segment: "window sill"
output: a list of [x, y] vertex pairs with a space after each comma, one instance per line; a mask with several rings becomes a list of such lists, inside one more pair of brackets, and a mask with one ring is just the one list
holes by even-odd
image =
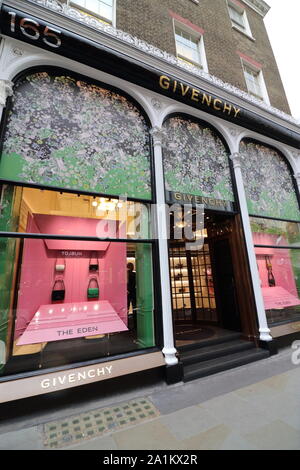
[[263, 97], [255, 94], [248, 91], [248, 94], [261, 101], [266, 104], [270, 106], [270, 101]]
[[203, 66], [200, 63], [196, 62], [193, 61], [183, 57], [184, 56], [177, 55], [177, 58], [182, 62], [186, 64], [191, 65], [197, 67], [202, 70], [203, 70]]
[[241, 29], [234, 25], [232, 25], [232, 29], [234, 29], [234, 30], [239, 32], [240, 33], [244, 36], [251, 40], [251, 41], [256, 42], [256, 39], [252, 36], [245, 32]]

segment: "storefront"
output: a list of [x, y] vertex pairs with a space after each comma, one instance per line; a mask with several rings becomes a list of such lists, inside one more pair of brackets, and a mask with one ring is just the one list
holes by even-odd
[[[2, 118], [0, 250], [0, 386], [1, 402], [160, 367], [166, 369], [168, 382], [181, 380], [180, 345], [211, 338], [218, 332], [234, 331], [257, 346], [272, 343], [272, 330], [286, 324], [299, 325], [299, 209], [298, 190], [294, 176], [297, 172], [297, 160], [292, 156], [300, 144], [300, 134], [285, 120], [252, 109], [235, 96], [209, 86], [203, 89], [186, 80], [188, 73], [180, 80], [170, 65], [158, 69], [153, 57], [146, 63], [136, 56], [117, 50], [118, 42], [110, 37], [112, 48], [73, 33], [62, 25], [52, 11], [48, 25], [41, 7], [23, 12], [3, 4], [1, 29], [4, 40], [1, 57], [3, 114]], [[203, 211], [202, 246], [196, 250], [188, 250], [185, 237], [173, 237], [181, 222], [171, 210], [171, 237], [166, 236], [168, 230], [164, 209], [175, 205]]]

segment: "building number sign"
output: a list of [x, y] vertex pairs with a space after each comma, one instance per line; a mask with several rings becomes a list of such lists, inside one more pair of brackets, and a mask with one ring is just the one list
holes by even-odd
[[[58, 48], [62, 45], [61, 36], [61, 31], [52, 27], [47, 26], [43, 27], [36, 21], [32, 19], [28, 18], [17, 18], [15, 12], [8, 12], [10, 19], [10, 29], [12, 33], [15, 33], [18, 26], [22, 34], [27, 37], [35, 41], [39, 40], [41, 38], [44, 43], [48, 46], [54, 48]], [[19, 24], [17, 23], [19, 19]]]

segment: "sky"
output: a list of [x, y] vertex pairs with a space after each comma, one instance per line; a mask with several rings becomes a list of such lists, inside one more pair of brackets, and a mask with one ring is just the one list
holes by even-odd
[[300, 0], [265, 0], [267, 4], [271, 7], [264, 20], [272, 47], [280, 73], [292, 114], [296, 119], [300, 121], [300, 61], [299, 57], [300, 35]]

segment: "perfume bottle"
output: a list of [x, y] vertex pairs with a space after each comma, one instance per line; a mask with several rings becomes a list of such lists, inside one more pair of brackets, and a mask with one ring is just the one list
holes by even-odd
[[269, 256], [265, 256], [266, 266], [268, 274], [268, 283], [269, 287], [274, 287], [276, 284], [274, 276], [272, 270], [272, 265]]

